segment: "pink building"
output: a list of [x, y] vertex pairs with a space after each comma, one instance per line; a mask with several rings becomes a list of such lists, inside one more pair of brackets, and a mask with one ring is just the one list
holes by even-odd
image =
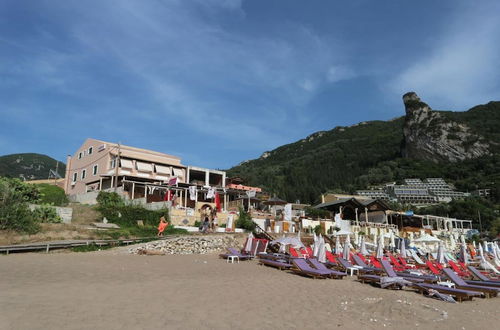
[[[181, 164], [181, 158], [159, 152], [112, 143], [88, 138], [73, 156], [68, 156], [64, 187], [66, 194], [71, 195], [82, 194], [87, 192], [125, 186], [127, 182], [162, 183], [167, 182], [172, 178], [177, 178], [178, 183], [186, 183], [187, 167]], [[127, 188], [131, 199], [145, 197], [144, 189], [137, 191], [135, 185]]]

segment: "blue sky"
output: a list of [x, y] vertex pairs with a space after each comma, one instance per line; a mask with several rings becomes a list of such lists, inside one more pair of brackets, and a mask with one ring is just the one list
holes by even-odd
[[63, 161], [89, 137], [170, 153], [182, 157], [184, 164], [218, 168], [228, 168], [244, 160], [258, 157], [265, 151], [302, 138], [314, 132], [376, 119], [385, 120], [403, 115], [402, 94], [413, 90], [435, 109], [465, 110], [474, 105], [500, 99], [500, 2], [496, 1], [327, 1], [261, 0], [247, 1], [229, 0], [45, 1], [2, 0], [0, 7], [0, 155], [23, 152], [43, 153]]

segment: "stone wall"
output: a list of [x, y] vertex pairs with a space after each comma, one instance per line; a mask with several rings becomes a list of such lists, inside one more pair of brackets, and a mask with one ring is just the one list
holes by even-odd
[[156, 251], [165, 254], [203, 254], [218, 253], [226, 251], [227, 248], [232, 247], [238, 248], [241, 244], [233, 235], [222, 234], [222, 235], [196, 236], [192, 235], [169, 238], [162, 240], [149, 242], [130, 249], [129, 252], [135, 254], [145, 254], [146, 251]]

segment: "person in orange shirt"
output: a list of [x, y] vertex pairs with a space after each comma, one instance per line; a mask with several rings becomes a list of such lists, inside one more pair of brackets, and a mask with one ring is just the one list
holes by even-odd
[[159, 237], [163, 236], [163, 233], [164, 231], [168, 226], [169, 225], [164, 216], [163, 215], [160, 219], [160, 222], [158, 226], [158, 232], [157, 236]]

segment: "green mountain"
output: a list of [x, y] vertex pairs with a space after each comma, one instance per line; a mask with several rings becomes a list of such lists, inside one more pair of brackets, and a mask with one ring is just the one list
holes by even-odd
[[499, 153], [500, 131], [500, 102], [493, 102], [475, 107], [465, 112], [435, 111], [419, 99], [415, 93], [409, 93], [404, 96], [406, 115], [389, 121], [376, 121], [364, 122], [348, 127], [337, 127], [331, 130], [314, 133], [306, 138], [264, 153], [260, 158], [244, 162], [228, 170], [228, 176], [241, 176], [247, 184], [260, 186], [269, 192], [287, 200], [313, 203], [318, 202], [320, 194], [330, 191], [352, 193], [357, 189], [364, 189], [369, 186], [393, 181], [397, 182], [410, 177], [442, 177], [455, 184], [458, 189], [469, 191], [480, 188], [494, 188], [500, 185], [500, 157]]
[[47, 179], [51, 170], [55, 171], [57, 166], [58, 174], [64, 178], [66, 165], [61, 162], [57, 165], [58, 161], [46, 155], [33, 153], [23, 153], [21, 154], [15, 154], [0, 156], [0, 176], [25, 179], [28, 180]]

